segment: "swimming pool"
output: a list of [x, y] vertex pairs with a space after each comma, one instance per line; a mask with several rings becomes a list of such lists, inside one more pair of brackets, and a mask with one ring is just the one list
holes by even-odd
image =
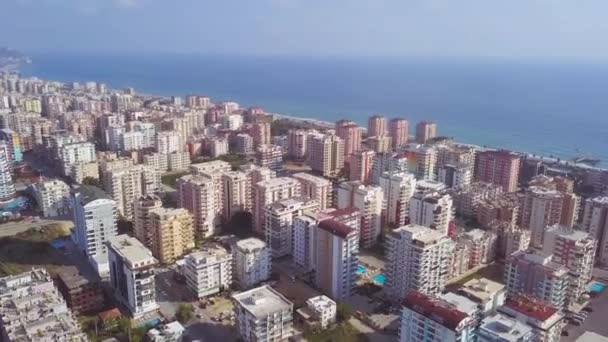
[[372, 277], [372, 281], [377, 284], [383, 286], [385, 282], [385, 275], [381, 273], [379, 273]]
[[601, 283], [597, 282], [595, 282], [591, 285], [590, 290], [592, 292], [600, 293], [605, 289], [605, 285]]
[[367, 270], [366, 268], [361, 265], [358, 265], [357, 267], [356, 274], [358, 275], [360, 275], [364, 274]]

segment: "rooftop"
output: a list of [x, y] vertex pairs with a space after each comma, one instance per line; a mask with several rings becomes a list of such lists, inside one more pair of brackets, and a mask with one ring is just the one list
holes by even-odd
[[466, 297], [456, 294], [452, 292], [448, 292], [440, 295], [439, 298], [447, 303], [451, 304], [453, 307], [466, 314], [470, 316], [474, 316], [480, 309], [478, 304], [470, 299]]
[[521, 296], [510, 298], [505, 302], [505, 307], [509, 308], [521, 314], [539, 321], [543, 322], [548, 320], [559, 311], [555, 308], [547, 305], [537, 300], [527, 297]]
[[190, 254], [185, 257], [186, 260], [191, 259], [201, 262], [202, 261], [214, 261], [228, 257], [231, 257], [231, 254], [224, 248], [218, 245], [214, 244], [209, 244], [204, 246], [198, 251], [194, 252]]
[[500, 314], [495, 314], [497, 315], [487, 317], [483, 320], [479, 329], [480, 334], [493, 336], [496, 340], [500, 339], [500, 341], [509, 342], [518, 342], [534, 334], [533, 328], [528, 325], [510, 317]]
[[246, 252], [252, 252], [257, 251], [263, 249], [267, 247], [266, 243], [259, 239], [255, 238], [247, 238], [236, 242], [236, 247], [240, 250]]
[[352, 228], [341, 222], [337, 221], [333, 219], [326, 219], [328, 220], [323, 220], [318, 224], [318, 228], [319, 228], [344, 239], [348, 237], [348, 235], [355, 231]]
[[405, 297], [402, 304], [407, 308], [436, 322], [452, 330], [456, 330], [469, 316], [465, 313], [455, 308], [448, 303], [421, 293], [416, 291], [410, 291]]
[[261, 319], [280, 311], [289, 310], [293, 310], [293, 304], [282, 295], [271, 287], [266, 285], [233, 295], [234, 300], [254, 316]]
[[435, 242], [446, 239], [446, 236], [442, 232], [424, 226], [413, 224], [409, 224], [409, 225], [397, 228], [390, 233], [393, 238], [400, 239], [404, 237], [427, 244], [435, 243]]
[[75, 289], [84, 286], [88, 284], [99, 284], [98, 280], [90, 275], [84, 274], [79, 271], [75, 266], [70, 266], [61, 268], [58, 272], [58, 276], [68, 289]]
[[81, 185], [74, 188], [73, 191], [75, 193], [79, 193], [82, 199], [82, 204], [86, 204], [99, 199], [111, 199], [111, 197], [99, 187], [88, 185]]
[[152, 255], [151, 251], [148, 249], [138, 240], [125, 234], [122, 234], [109, 238], [106, 243], [111, 250], [112, 250], [125, 260], [132, 268], [156, 264], [157, 260]]
[[319, 185], [331, 185], [330, 181], [322, 177], [319, 177], [308, 173], [302, 172], [294, 174], [293, 173], [292, 177], [299, 179], [310, 181], [318, 184]]
[[499, 292], [504, 291], [506, 285], [484, 278], [477, 279], [473, 279], [465, 283], [459, 290], [462, 293], [466, 295], [471, 298], [477, 299], [481, 302], [485, 302], [491, 299], [495, 294]]

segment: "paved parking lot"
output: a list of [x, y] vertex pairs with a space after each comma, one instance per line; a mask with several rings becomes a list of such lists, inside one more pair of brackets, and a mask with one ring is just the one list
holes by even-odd
[[590, 305], [593, 310], [581, 326], [576, 326], [569, 323], [563, 330], [568, 332], [568, 336], [563, 336], [561, 341], [568, 342], [573, 342], [586, 331], [591, 331], [603, 336], [608, 336], [608, 325], [606, 322], [606, 317], [608, 317], [608, 291], [604, 291], [599, 297], [591, 299]]
[[173, 318], [177, 309], [180, 304], [189, 302], [193, 299], [185, 284], [179, 282], [174, 279], [174, 270], [166, 268], [156, 268], [156, 293], [157, 301], [160, 307], [160, 310], [163, 316], [169, 319]]

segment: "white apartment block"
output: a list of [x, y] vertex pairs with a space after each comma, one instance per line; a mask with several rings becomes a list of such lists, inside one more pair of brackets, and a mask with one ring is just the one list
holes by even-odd
[[264, 211], [265, 221], [265, 233], [266, 243], [271, 249], [273, 258], [278, 258], [293, 255], [294, 234], [293, 233], [294, 220], [305, 213], [313, 214], [318, 211], [318, 203], [314, 200], [312, 200], [307, 197], [296, 197], [278, 201], [267, 206]]
[[220, 138], [217, 137], [213, 138], [209, 141], [209, 151], [210, 155], [212, 158], [216, 158], [223, 155], [228, 154], [229, 151], [229, 147], [228, 140], [224, 138]]
[[506, 259], [514, 253], [518, 251], [523, 251], [527, 250], [530, 246], [531, 240], [531, 236], [530, 231], [522, 229], [518, 227], [513, 227], [506, 232], [505, 244], [504, 259]]
[[561, 192], [554, 190], [550, 190], [539, 187], [530, 187], [522, 197], [520, 201], [520, 216], [521, 227], [531, 231], [531, 243], [533, 247], [542, 248], [545, 228], [552, 225], [560, 223], [563, 203], [563, 196]]
[[472, 167], [468, 166], [452, 165], [448, 164], [438, 168], [438, 181], [444, 183], [447, 187], [451, 188], [460, 189], [464, 188], [468, 186], [472, 183], [474, 171]]
[[358, 266], [359, 244], [357, 232], [355, 230], [343, 223], [332, 219], [325, 219], [318, 223], [315, 232], [315, 283], [318, 288], [325, 294], [336, 301], [341, 301], [350, 297], [353, 293], [356, 280], [356, 271]]
[[182, 171], [186, 170], [190, 167], [191, 163], [190, 156], [188, 152], [174, 152], [166, 156], [167, 162], [167, 167], [169, 171]]
[[453, 199], [455, 210], [457, 214], [467, 217], [475, 217], [477, 213], [477, 207], [484, 200], [497, 198], [502, 192], [502, 187], [491, 183], [475, 182], [468, 186], [451, 191], [451, 195]]
[[363, 248], [368, 248], [376, 244], [382, 232], [382, 215], [384, 208], [384, 193], [381, 187], [375, 186], [367, 186], [357, 181], [352, 182], [344, 182], [339, 184], [337, 194], [337, 208], [342, 209], [354, 207], [361, 211], [362, 222], [359, 233], [360, 237], [360, 243]]
[[181, 134], [176, 131], [161, 131], [156, 134], [156, 144], [155, 142], [156, 152], [167, 155], [176, 152], [182, 152], [185, 139]]
[[543, 251], [547, 254], [553, 254], [552, 260], [564, 266], [568, 269], [569, 281], [566, 301], [568, 305], [577, 305], [586, 291], [587, 285], [591, 281], [595, 259], [596, 247], [596, 242], [587, 232], [576, 230], [570, 227], [558, 225], [546, 228], [543, 246]]
[[143, 164], [148, 167], [152, 168], [158, 171], [164, 172], [169, 169], [168, 162], [168, 156], [166, 155], [155, 152], [153, 153], [147, 154], [143, 156]]
[[533, 342], [535, 337], [534, 331], [532, 327], [511, 317], [498, 313], [494, 315], [484, 318], [477, 332], [477, 337], [479, 342]]
[[479, 229], [473, 229], [463, 233], [458, 236], [458, 243], [465, 245], [469, 252], [469, 263], [468, 267], [471, 269], [482, 265], [486, 265], [494, 261], [496, 254], [497, 242], [497, 238], [496, 234], [490, 231], [486, 231]]
[[499, 308], [499, 313], [503, 314], [527, 325], [533, 328], [535, 342], [557, 342], [562, 340], [561, 332], [565, 325], [564, 320], [564, 315], [560, 309], [548, 305], [529, 297], [514, 296], [508, 299], [504, 306]]
[[435, 180], [435, 169], [437, 162], [437, 152], [435, 148], [417, 144], [408, 144], [402, 146], [401, 150], [407, 159], [407, 163], [408, 171], [416, 176], [417, 179], [422, 180]]
[[304, 214], [295, 218], [293, 224], [293, 260], [296, 265], [307, 271], [312, 269], [315, 265], [315, 232], [317, 221], [315, 217]]
[[77, 178], [74, 169], [83, 164], [88, 164], [96, 161], [95, 148], [94, 144], [87, 142], [83, 142], [79, 143], [72, 143], [63, 145], [60, 149], [58, 155], [62, 168], [63, 175], [75, 178]]
[[243, 116], [239, 114], [231, 114], [223, 117], [223, 128], [232, 131], [236, 131], [240, 130], [243, 125]]
[[423, 226], [411, 224], [394, 230], [387, 235], [387, 255], [385, 292], [394, 300], [400, 300], [409, 291], [414, 290], [431, 295], [438, 295], [444, 289], [447, 279], [452, 242], [445, 234]]
[[317, 201], [319, 205], [319, 210], [324, 210], [331, 207], [332, 199], [332, 185], [330, 181], [322, 177], [315, 176], [308, 173], [301, 172], [292, 175], [292, 177], [298, 180], [301, 185], [301, 192], [303, 196], [306, 196]]
[[344, 166], [344, 141], [336, 135], [329, 135], [319, 133], [309, 135], [307, 139], [308, 165], [315, 171], [318, 172], [325, 177], [333, 177], [337, 176]]
[[127, 307], [133, 318], [137, 319], [148, 313], [158, 310], [159, 306], [156, 302], [154, 268], [158, 262], [148, 249], [136, 239], [125, 234], [112, 237], [106, 243], [108, 250], [108, 258], [110, 266], [110, 274], [111, 278], [110, 285], [117, 300]]
[[187, 209], [194, 217], [195, 236], [199, 237], [209, 237], [215, 233], [215, 228], [216, 212], [219, 205], [216, 201], [213, 182], [210, 178], [202, 176], [186, 175], [177, 180], [178, 202], [178, 206]]
[[237, 213], [244, 212], [252, 210], [252, 186], [250, 177], [243, 171], [229, 171], [222, 173], [222, 181], [223, 195], [222, 197], [224, 202], [222, 207], [223, 211], [222, 215], [225, 221], [229, 221], [232, 216]]
[[34, 197], [43, 214], [43, 217], [55, 217], [69, 214], [69, 197], [70, 189], [68, 185], [62, 181], [57, 179], [45, 181], [31, 185], [31, 189]]
[[446, 236], [449, 232], [449, 227], [454, 215], [453, 203], [451, 195], [434, 192], [417, 191], [410, 200], [409, 211], [409, 218], [411, 223], [431, 228], [440, 232]]
[[220, 246], [208, 245], [197, 251], [186, 256], [185, 261], [184, 272], [187, 286], [197, 298], [202, 298], [219, 292], [230, 287], [232, 283], [233, 273], [232, 267], [233, 263], [232, 255]]
[[416, 187], [416, 180], [414, 175], [406, 172], [393, 173], [385, 172], [379, 179], [379, 184], [384, 193], [384, 198], [386, 202], [386, 223], [394, 224], [401, 226], [405, 224], [408, 216], [409, 206], [409, 202], [415, 191]]
[[120, 215], [130, 220], [133, 218], [133, 202], [140, 196], [155, 193], [159, 191], [161, 186], [161, 179], [160, 172], [154, 169], [139, 165], [127, 168], [112, 170], [104, 172], [103, 176], [104, 188], [113, 198], [116, 202], [118, 211]]
[[15, 190], [14, 183], [12, 177], [12, 162], [10, 159], [10, 153], [8, 150], [8, 145], [4, 142], [0, 142], [0, 201], [7, 201], [13, 198], [15, 194]]
[[312, 312], [314, 316], [320, 323], [320, 327], [323, 329], [327, 328], [329, 325], [335, 323], [336, 319], [337, 311], [337, 305], [335, 301], [324, 295], [314, 297], [310, 298], [306, 301], [307, 308]]
[[72, 238], [80, 250], [88, 257], [92, 257], [106, 253], [105, 241], [117, 234], [117, 213], [116, 202], [108, 197], [101, 189], [91, 186], [84, 185], [73, 191], [70, 198], [73, 212], [74, 229]]
[[68, 307], [64, 299], [56, 287], [51, 277], [45, 269], [34, 269], [30, 271], [15, 275], [0, 278], [0, 310], [2, 314], [0, 318], [0, 326], [2, 341], [32, 341], [49, 342], [60, 341], [83, 342], [88, 341], [87, 336], [83, 333], [77, 320]]
[[232, 168], [230, 164], [224, 161], [216, 160], [215, 161], [193, 164], [190, 166], [190, 170], [193, 175], [207, 177], [212, 181], [214, 206], [212, 212], [213, 214], [213, 224], [216, 229], [221, 225], [221, 217], [223, 210], [224, 200], [223, 181], [222, 177], [223, 173], [231, 171]]
[[265, 236], [265, 221], [264, 210], [267, 205], [281, 200], [300, 196], [301, 192], [300, 187], [301, 187], [300, 182], [293, 178], [287, 177], [280, 177], [278, 178], [273, 178], [255, 183], [254, 194], [254, 209], [253, 213], [254, 219], [254, 231], [259, 234]]
[[417, 291], [411, 291], [403, 299], [399, 332], [399, 342], [424, 342], [431, 341], [454, 342], [470, 342], [475, 341], [475, 320], [470, 316], [454, 307], [453, 305], [442, 300]]
[[233, 254], [234, 266], [233, 272], [236, 283], [242, 289], [248, 289], [260, 283], [268, 280], [271, 274], [272, 258], [272, 254], [270, 250], [264, 242], [255, 238], [249, 238], [237, 242], [232, 250]]
[[591, 234], [589, 235], [596, 240], [598, 244], [597, 251], [597, 260], [600, 265], [604, 266], [608, 266], [608, 196], [603, 197], [598, 197], [585, 200], [584, 207], [581, 229]]
[[152, 249], [153, 240], [154, 236], [153, 235], [154, 232], [151, 225], [150, 214], [153, 210], [162, 208], [162, 201], [159, 196], [152, 194], [145, 195], [142, 195], [133, 202], [133, 228], [135, 237], [147, 247]]
[[293, 304], [278, 292], [269, 286], [263, 286], [233, 295], [235, 326], [242, 340], [248, 342], [285, 341], [293, 335]]

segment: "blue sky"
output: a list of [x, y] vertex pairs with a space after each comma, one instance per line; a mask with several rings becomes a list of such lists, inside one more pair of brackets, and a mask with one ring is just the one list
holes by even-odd
[[113, 53], [154, 52], [326, 56], [391, 56], [482, 57], [603, 60], [608, 57], [608, 1], [604, 0], [0, 0], [0, 46], [5, 45], [28, 51], [60, 51], [64, 50]]

